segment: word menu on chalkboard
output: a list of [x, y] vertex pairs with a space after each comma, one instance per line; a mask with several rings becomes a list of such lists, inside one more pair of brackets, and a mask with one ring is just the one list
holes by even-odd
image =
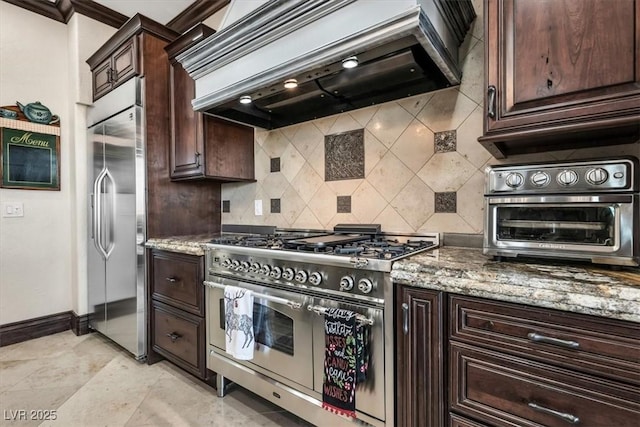
[[9, 128], [1, 128], [2, 166], [1, 164], [2, 177], [1, 186], [7, 188], [38, 189], [59, 190], [59, 137], [55, 135]]

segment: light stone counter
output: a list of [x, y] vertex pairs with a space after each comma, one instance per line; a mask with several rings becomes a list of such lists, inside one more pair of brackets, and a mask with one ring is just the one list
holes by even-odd
[[555, 263], [499, 262], [492, 260], [477, 249], [449, 248], [445, 247], [395, 262], [391, 274], [394, 283], [510, 302], [599, 316], [640, 322], [640, 269], [629, 268], [619, 271], [583, 264], [566, 265]]
[[191, 236], [181, 236], [162, 238], [152, 238], [147, 241], [145, 247], [150, 248], [192, 255], [201, 256], [205, 254], [206, 244], [218, 235], [193, 235]]

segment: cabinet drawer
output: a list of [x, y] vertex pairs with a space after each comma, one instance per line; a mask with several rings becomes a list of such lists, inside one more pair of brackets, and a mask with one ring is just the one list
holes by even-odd
[[202, 278], [203, 274], [203, 264], [202, 257], [154, 250], [152, 254], [152, 294], [153, 298], [197, 315], [204, 316], [203, 292]]
[[157, 352], [178, 365], [195, 374], [201, 376], [204, 371], [204, 344], [205, 340], [204, 319], [183, 312], [161, 303], [154, 301], [152, 309], [153, 339], [153, 349]]
[[451, 380], [450, 396], [451, 410], [496, 426], [551, 427], [563, 427], [574, 424], [584, 427], [624, 426], [637, 427], [640, 416], [640, 388], [577, 373], [556, 367], [461, 344], [453, 343], [451, 347]]
[[486, 425], [482, 424], [476, 422], [460, 416], [452, 413], [449, 418], [449, 426], [452, 427], [486, 427]]
[[640, 385], [640, 324], [520, 305], [458, 296], [450, 296], [450, 311], [452, 318], [450, 325], [450, 339], [482, 346], [544, 362], [550, 362], [566, 367]]

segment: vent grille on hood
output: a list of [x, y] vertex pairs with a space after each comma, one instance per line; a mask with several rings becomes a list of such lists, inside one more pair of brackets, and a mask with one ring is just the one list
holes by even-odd
[[[196, 99], [192, 102], [196, 110], [266, 129], [271, 129], [435, 90], [460, 83], [461, 74], [457, 64], [457, 49], [475, 16], [471, 2], [466, 0], [272, 0], [228, 27], [204, 40], [177, 58], [196, 82]], [[359, 65], [355, 68], [343, 69], [342, 58], [357, 55]], [[298, 87], [285, 90], [283, 81], [297, 79]], [[239, 103], [240, 96], [250, 96], [253, 101], [247, 105]]]

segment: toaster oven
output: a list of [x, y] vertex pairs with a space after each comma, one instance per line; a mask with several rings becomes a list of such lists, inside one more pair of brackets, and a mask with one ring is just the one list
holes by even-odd
[[485, 172], [485, 216], [484, 253], [496, 257], [533, 257], [578, 260], [584, 260], [600, 264], [638, 266], [640, 262], [640, 201], [638, 179], [638, 162], [637, 158], [623, 158], [522, 165], [504, 165], [488, 167]]

